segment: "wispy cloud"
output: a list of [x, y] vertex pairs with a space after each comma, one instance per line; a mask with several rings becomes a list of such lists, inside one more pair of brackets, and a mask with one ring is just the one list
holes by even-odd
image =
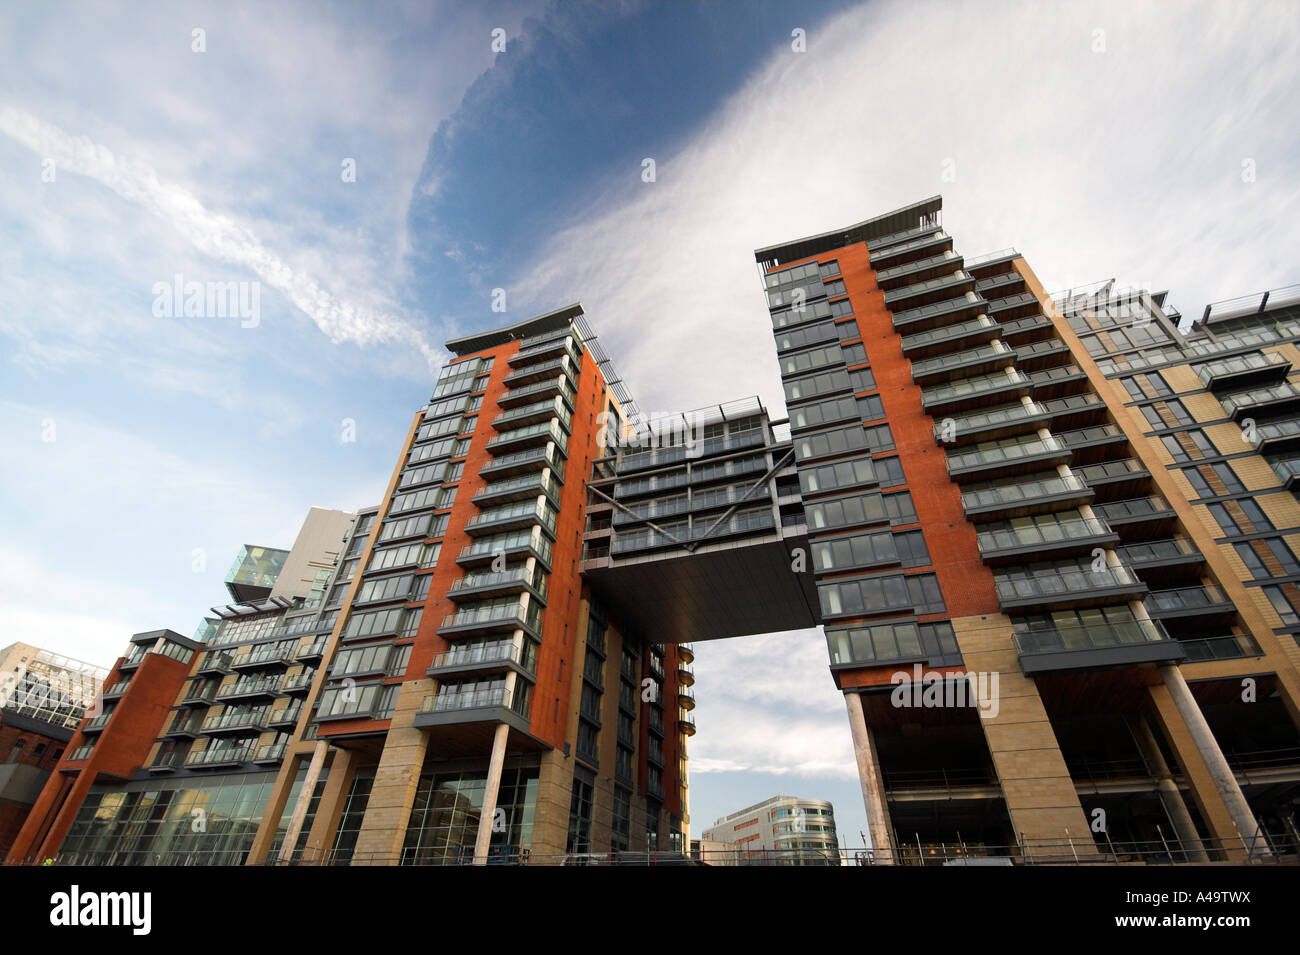
[[421, 331], [405, 319], [339, 299], [311, 275], [294, 268], [260, 241], [252, 229], [233, 217], [210, 210], [196, 196], [179, 186], [163, 182], [147, 162], [119, 155], [83, 136], [75, 136], [25, 111], [9, 106], [0, 109], [0, 131], [51, 163], [56, 171], [66, 171], [93, 179], [174, 227], [197, 251], [223, 263], [248, 269], [265, 283], [285, 295], [294, 306], [310, 318], [333, 343], [348, 342], [360, 345], [381, 344], [407, 344], [417, 349], [433, 367], [442, 361], [445, 353], [429, 344]]

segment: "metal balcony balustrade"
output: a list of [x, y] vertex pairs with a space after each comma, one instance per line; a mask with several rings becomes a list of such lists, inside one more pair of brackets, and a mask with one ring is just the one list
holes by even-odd
[[546, 379], [539, 382], [505, 391], [497, 399], [498, 406], [502, 408], [511, 408], [532, 403], [541, 398], [555, 396], [562, 397], [571, 408], [576, 394], [565, 376], [557, 374], [554, 378]]
[[101, 697], [106, 700], [118, 697], [124, 694], [130, 683], [130, 679], [119, 680], [102, 690]]
[[181, 711], [175, 715], [164, 731], [163, 736], [176, 736], [197, 737], [202, 731], [204, 720], [203, 716], [198, 712]]
[[1106, 567], [1098, 570], [1086, 565], [1034, 570], [1029, 576], [995, 574], [995, 585], [1001, 609], [1034, 607], [1039, 605], [1061, 607], [1067, 604], [1091, 603], [1100, 604], [1126, 601], [1145, 594], [1148, 588], [1127, 567]]
[[486, 485], [473, 495], [472, 502], [481, 507], [484, 502], [501, 502], [519, 500], [544, 494], [558, 507], [561, 490], [561, 486], [552, 475], [543, 476], [541, 472], [531, 473], [490, 483]]
[[518, 684], [513, 691], [505, 686], [494, 686], [464, 691], [455, 690], [456, 684], [446, 684], [437, 693], [428, 695], [423, 699], [419, 713], [438, 713], [455, 712], [488, 708], [501, 708], [513, 711], [526, 718], [528, 714], [530, 696]]
[[950, 380], [955, 377], [988, 372], [1011, 365], [1016, 360], [1016, 351], [996, 340], [990, 343], [965, 350], [911, 362], [911, 373], [913, 382], [919, 384], [942, 380]]
[[929, 257], [941, 249], [951, 250], [953, 241], [951, 236], [939, 230], [927, 230], [914, 239], [884, 246], [886, 237], [876, 241], [876, 248], [872, 249], [872, 244], [868, 242], [869, 259], [873, 268], [878, 271], [889, 266], [889, 263], [898, 263], [909, 260], [913, 257]]
[[974, 279], [966, 271], [959, 269], [949, 269], [948, 273], [883, 292], [886, 307], [894, 308], [908, 302], [918, 306], [943, 299], [951, 298], [954, 294], [974, 289]]
[[541, 525], [553, 538], [556, 524], [556, 510], [541, 497], [536, 499], [524, 501], [509, 505], [493, 507], [482, 511], [464, 525], [464, 531], [472, 536], [479, 536], [504, 530], [536, 524]]
[[1094, 505], [1094, 512], [1113, 527], [1129, 523], [1173, 517], [1174, 513], [1167, 501], [1155, 494], [1142, 497]]
[[247, 654], [233, 656], [230, 665], [232, 669], [238, 669], [271, 664], [286, 664], [291, 661], [296, 652], [296, 648], [269, 646], [257, 649]]
[[454, 601], [462, 599], [475, 599], [489, 593], [519, 592], [528, 588], [545, 601], [546, 579], [545, 570], [539, 565], [531, 574], [525, 566], [521, 565], [502, 572], [472, 572], [454, 581], [448, 591], [448, 597]]
[[95, 717], [88, 721], [82, 728], [83, 733], [96, 732], [102, 731], [107, 725], [114, 711], [110, 710]]
[[505, 535], [495, 535], [477, 540], [463, 548], [456, 558], [457, 563], [468, 566], [492, 562], [498, 554], [504, 555], [507, 559], [532, 552], [548, 569], [551, 565], [552, 543], [543, 535], [534, 540], [531, 530]]
[[1049, 317], [1040, 313], [1017, 318], [1009, 318], [998, 323], [1001, 331], [1001, 335], [1004, 339], [1009, 340], [1034, 332], [1052, 328], [1054, 324]]
[[1176, 588], [1151, 592], [1144, 600], [1144, 605], [1152, 618], [1180, 617], [1214, 615], [1218, 616], [1235, 615], [1235, 607], [1219, 587], [1209, 582], [1197, 586]]
[[975, 446], [967, 450], [948, 451], [946, 465], [950, 478], [982, 478], [1032, 469], [1041, 469], [1053, 463], [1062, 464], [1069, 460], [1070, 450], [1053, 436], [1036, 436], [1008, 439], [991, 444]]
[[1019, 307], [1039, 304], [1037, 297], [1030, 291], [995, 299], [989, 305], [987, 312], [991, 315], [1012, 310]]
[[520, 449], [526, 446], [540, 447], [552, 441], [558, 444], [567, 444], [567, 414], [554, 416], [546, 421], [502, 432], [485, 444], [485, 450], [495, 455], [496, 450], [509, 448]]
[[1274, 384], [1264, 385], [1219, 395], [1220, 401], [1226, 412], [1235, 420], [1239, 420], [1248, 414], [1256, 414], [1261, 412], [1272, 413], [1300, 405], [1300, 390], [1287, 379]]
[[976, 281], [976, 290], [983, 294], [990, 291], [1000, 290], [1024, 285], [1024, 278], [1019, 272], [1013, 270], [994, 274]]
[[955, 417], [944, 418], [934, 424], [933, 431], [936, 443], [946, 444], [950, 447], [958, 447], [972, 442], [1035, 432], [1051, 418], [1039, 403], [1018, 401], [1005, 405], [995, 406], [983, 411]]
[[541, 615], [536, 605], [532, 604], [526, 609], [518, 601], [505, 604], [495, 604], [484, 607], [466, 607], [444, 617], [440, 630], [496, 629], [515, 627], [527, 628], [536, 631], [540, 624]]
[[1222, 635], [1184, 639], [1179, 641], [1186, 654], [1188, 662], [1202, 662], [1256, 656], [1263, 656], [1263, 652], [1251, 636], [1237, 633], [1227, 633]]
[[286, 740], [281, 742], [268, 744], [258, 747], [253, 758], [253, 762], [260, 763], [267, 763], [279, 761], [283, 759], [287, 752], [288, 744]]
[[544, 445], [509, 454], [496, 456], [478, 471], [479, 476], [486, 478], [492, 476], [517, 474], [549, 467], [553, 470], [557, 470], [563, 466], [563, 449], [560, 444]]
[[740, 511], [724, 519], [709, 517], [695, 518], [693, 528], [665, 527], [662, 532], [647, 527], [631, 533], [626, 532], [616, 533], [610, 550], [613, 555], [664, 547], [681, 547], [693, 542], [699, 542], [731, 536], [762, 532], [775, 529], [775, 521], [769, 509]]
[[427, 672], [429, 676], [436, 677], [449, 671], [494, 670], [513, 664], [516, 669], [531, 676], [535, 674], [535, 644], [525, 637], [515, 637], [492, 640], [479, 640], [456, 643], [446, 650], [436, 654]]
[[559, 354], [568, 354], [575, 362], [580, 360], [582, 346], [573, 336], [569, 335], [521, 349], [507, 359], [507, 364], [513, 368], [525, 366]]
[[1105, 424], [1072, 430], [1056, 432], [1056, 436], [1060, 442], [1073, 451], [1083, 448], [1095, 447], [1103, 445], [1117, 445], [1126, 443], [1127, 439], [1123, 431], [1116, 424]]
[[962, 503], [967, 516], [995, 516], [1013, 512], [1024, 513], [1027, 506], [1036, 503], [1042, 506], [1050, 502], [1059, 502], [1061, 507], [1072, 506], [1086, 502], [1092, 498], [1093, 492], [1080, 477], [1073, 475], [1053, 475], [1049, 477], [1022, 478], [993, 486], [972, 488], [962, 491]]
[[279, 688], [281, 693], [293, 693], [306, 690], [310, 688], [315, 676], [315, 671], [286, 675], [283, 679]]
[[320, 639], [298, 649], [295, 658], [300, 661], [321, 657], [325, 651], [328, 645], [328, 639]]
[[1132, 543], [1119, 546], [1117, 550], [1123, 562], [1140, 570], [1144, 566], [1156, 565], [1168, 563], [1198, 563], [1204, 560], [1201, 554], [1181, 538], [1169, 538], [1155, 541]]
[[950, 251], [929, 256], [886, 268], [877, 269], [875, 275], [877, 287], [883, 290], [891, 290], [899, 287], [909, 279], [918, 276], [928, 277], [944, 273], [950, 273], [963, 267], [962, 255]]
[[977, 315], [986, 311], [987, 301], [974, 292], [969, 292], [964, 296], [919, 306], [894, 313], [892, 319], [893, 328], [901, 333], [909, 333], [947, 324]]
[[304, 709], [300, 700], [291, 705], [273, 710], [267, 721], [267, 725], [274, 726], [296, 725]]
[[200, 682], [193, 684], [191, 688], [183, 698], [181, 702], [191, 705], [209, 705], [214, 702], [220, 689], [220, 684], [205, 684]]
[[134, 645], [125, 657], [119, 667], [119, 670], [138, 667], [143, 660], [148, 655], [149, 649], [140, 645]]
[[220, 688], [217, 696], [217, 700], [254, 696], [273, 696], [278, 693], [281, 681], [279, 676], [267, 676], [258, 678], [242, 678], [229, 685]]
[[256, 747], [255, 743], [236, 746], [225, 746], [211, 747], [201, 751], [194, 751], [188, 754], [185, 760], [185, 764], [192, 767], [242, 763], [249, 761], [256, 751]]
[[1121, 460], [1098, 463], [1072, 468], [1075, 474], [1082, 478], [1089, 486], [1094, 487], [1103, 484], [1121, 482], [1126, 484], [1132, 482], [1147, 483], [1150, 478], [1150, 472], [1135, 459], [1127, 458]]
[[681, 734], [687, 736], [694, 736], [696, 732], [696, 724], [692, 714], [682, 709], [678, 716], [678, 729]]
[[1218, 386], [1231, 386], [1246, 382], [1285, 378], [1292, 366], [1290, 360], [1276, 352], [1257, 352], [1222, 358], [1193, 366], [1202, 384], [1212, 389]]
[[1255, 447], [1261, 451], [1275, 451], [1294, 448], [1300, 441], [1300, 421], [1293, 419], [1256, 422], [1255, 429]]
[[254, 711], [224, 713], [209, 717], [203, 721], [202, 732], [207, 733], [218, 732], [230, 730], [259, 730], [265, 726], [268, 714]]
[[764, 445], [767, 440], [761, 427], [724, 436], [692, 441], [690, 445], [679, 444], [643, 451], [618, 450], [618, 470], [623, 473], [699, 459]]
[[976, 401], [987, 404], [994, 400], [1005, 400], [1009, 394], [1027, 395], [1031, 387], [1029, 379], [1012, 367], [1004, 371], [959, 380], [929, 387], [922, 389], [922, 406], [925, 411], [932, 414]]
[[613, 511], [613, 525], [635, 524], [645, 520], [659, 521], [663, 519], [689, 513], [691, 509], [691, 503], [688, 497], [684, 495], [667, 500], [657, 499], [636, 502], [625, 505], [632, 513], [618, 509]]
[[1086, 626], [1072, 626], [1019, 631], [1012, 634], [1023, 673], [1029, 674], [1055, 670], [1092, 669], [1157, 662], [1174, 662], [1184, 659], [1186, 654], [1179, 642], [1170, 638], [1156, 621], [1134, 620], [1121, 623], [1099, 623]]
[[557, 358], [525, 366], [505, 377], [502, 382], [505, 387], [513, 389], [517, 385], [531, 384], [555, 374], [564, 373], [572, 381], [577, 375], [576, 363], [570, 354], [566, 354]]
[[1047, 367], [1056, 356], [1066, 356], [1070, 354], [1068, 346], [1058, 338], [1053, 337], [1022, 343], [1015, 345], [1017, 363], [1025, 370], [1037, 370], [1041, 367]]
[[1033, 387], [1035, 397], [1041, 393], [1045, 395], [1049, 392], [1054, 395], [1069, 384], [1086, 381], [1086, 375], [1077, 365], [1068, 364], [1038, 370], [1031, 372], [1027, 376]]
[[1285, 486], [1290, 489], [1296, 487], [1300, 476], [1300, 455], [1290, 454], [1292, 455], [1271, 456], [1267, 459], [1270, 466]]
[[558, 397], [554, 397], [518, 406], [503, 412], [492, 419], [491, 426], [498, 431], [523, 424], [542, 421], [557, 415], [568, 414], [564, 404]]
[[1042, 551], [1087, 550], [1117, 542], [1118, 538], [1105, 523], [1094, 518], [1073, 518], [1046, 523], [981, 530], [977, 532], [977, 545], [982, 557], [989, 559]]
[[1000, 328], [996, 322], [981, 314], [976, 318], [903, 336], [901, 346], [904, 356], [910, 358], [923, 357], [949, 352], [959, 347], [990, 342], [999, 336]]

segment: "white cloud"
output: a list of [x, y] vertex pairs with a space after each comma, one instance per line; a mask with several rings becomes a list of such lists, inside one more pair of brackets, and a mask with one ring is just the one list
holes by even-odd
[[[783, 404], [752, 249], [841, 227], [937, 193], [944, 194], [946, 221], [966, 255], [1015, 245], [1052, 290], [1110, 277], [1173, 288], [1173, 302], [1196, 314], [1203, 303], [1296, 280], [1291, 252], [1300, 244], [1300, 180], [1292, 97], [1300, 75], [1300, 31], [1291, 6], [1093, 4], [1088, 6], [871, 4], [849, 11], [810, 33], [806, 55], [780, 50], [673, 155], [658, 155], [658, 181], [596, 195], [513, 282], [535, 305], [579, 299], [643, 407], [692, 407], [757, 393], [778, 410]], [[1255, 158], [1258, 181], [1242, 182], [1243, 159]], [[1106, 52], [1091, 50], [1097, 28], [1106, 29]]]
[[83, 136], [75, 136], [22, 110], [9, 106], [0, 109], [0, 130], [44, 159], [53, 161], [56, 168], [94, 179], [129, 201], [139, 205], [175, 228], [199, 251], [214, 259], [250, 270], [269, 286], [281, 292], [334, 342], [409, 344], [418, 349], [434, 367], [441, 360], [441, 351], [430, 346], [419, 331], [403, 319], [336, 298], [312, 276], [294, 268], [263, 244], [251, 229], [230, 216], [208, 210], [198, 198], [179, 186], [162, 182], [152, 167], [142, 161], [118, 155]]

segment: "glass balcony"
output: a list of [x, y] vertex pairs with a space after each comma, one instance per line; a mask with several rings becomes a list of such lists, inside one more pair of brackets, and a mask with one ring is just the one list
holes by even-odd
[[554, 537], [556, 516], [555, 509], [539, 497], [538, 499], [483, 510], [464, 525], [465, 532], [471, 536], [480, 536], [525, 528], [535, 524], [541, 525], [550, 535]]
[[1231, 619], [1236, 613], [1235, 606], [1217, 586], [1208, 584], [1150, 592], [1143, 602], [1150, 617], [1157, 619], [1217, 617]]
[[963, 490], [962, 501], [967, 518], [994, 517], [1013, 514], [1041, 513], [1056, 509], [1062, 509], [1091, 501], [1094, 492], [1076, 475], [1062, 476], [1048, 472], [1046, 474], [988, 486], [974, 486]]
[[963, 270], [957, 269], [936, 277], [884, 292], [884, 304], [892, 310], [915, 307], [950, 299], [954, 296], [974, 289], [974, 278]]
[[564, 405], [557, 396], [512, 408], [495, 417], [490, 424], [497, 431], [522, 425], [544, 421], [552, 417], [567, 413]]
[[972, 291], [963, 296], [900, 311], [894, 313], [892, 320], [894, 329], [904, 335], [949, 324], [978, 316], [985, 311], [986, 301]]
[[1020, 401], [992, 407], [985, 411], [942, 420], [935, 423], [933, 430], [936, 442], [952, 447], [959, 447], [977, 441], [990, 440], [1036, 432], [1047, 424], [1050, 418], [1045, 409], [1037, 403]]
[[536, 644], [526, 637], [516, 636], [502, 639], [465, 641], [454, 644], [447, 650], [437, 654], [427, 672], [428, 676], [438, 678], [453, 674], [476, 672], [491, 672], [512, 669], [532, 677], [535, 671]]
[[268, 727], [292, 727], [296, 725], [303, 711], [303, 706], [301, 702], [297, 702], [289, 706], [273, 710], [267, 722]]
[[1262, 656], [1263, 652], [1253, 638], [1244, 634], [1228, 633], [1222, 635], [1179, 640], [1180, 644], [1186, 652], [1188, 662], [1201, 662], [1257, 656]]
[[1293, 449], [1300, 445], [1300, 421], [1293, 419], [1258, 422], [1256, 426], [1256, 449], [1262, 453], [1276, 452]]
[[211, 747], [201, 751], [191, 752], [186, 758], [185, 763], [187, 767], [196, 768], [215, 768], [219, 766], [230, 766], [237, 765], [250, 760], [256, 751], [256, 746], [254, 741], [253, 743], [236, 746], [223, 746]]
[[269, 595], [289, 554], [288, 550], [245, 545], [240, 551], [224, 581], [233, 598], [241, 602], [262, 599]]
[[901, 345], [904, 356], [914, 360], [991, 342], [999, 336], [999, 325], [987, 316], [981, 315], [976, 318], [929, 330], [917, 332], [903, 337]]
[[280, 685], [280, 693], [295, 694], [305, 692], [310, 689], [315, 676], [315, 671], [309, 671], [285, 676]]
[[267, 697], [273, 697], [278, 694], [281, 680], [279, 676], [268, 676], [254, 679], [241, 679], [221, 689], [217, 696], [217, 700], [228, 700], [244, 698]]
[[1105, 488], [1107, 500], [1129, 498], [1149, 489], [1151, 481], [1151, 473], [1135, 459], [1129, 458], [1071, 468], [1072, 471], [1094, 489]]
[[1030, 373], [1028, 378], [1032, 384], [1034, 398], [1052, 398], [1074, 393], [1087, 384], [1086, 374], [1077, 366], [1072, 364], [1038, 370]]
[[1026, 372], [1042, 369], [1061, 362], [1058, 356], [1068, 356], [1070, 352], [1065, 343], [1054, 337], [1041, 340], [1020, 343], [1015, 346], [1017, 367]]
[[561, 487], [554, 477], [549, 475], [544, 478], [542, 472], [536, 472], [489, 483], [473, 495], [472, 502], [481, 507], [492, 504], [524, 500], [545, 494], [557, 508], [560, 497]]
[[299, 649], [296, 655], [296, 660], [301, 661], [320, 659], [323, 655], [328, 646], [328, 639], [321, 639], [313, 642]]
[[1024, 437], [977, 445], [967, 450], [947, 452], [947, 468], [949, 476], [955, 480], [972, 479], [983, 479], [1042, 470], [1053, 465], [1066, 464], [1070, 459], [1070, 451], [1051, 435], [1044, 437]]
[[1273, 414], [1300, 405], [1300, 389], [1287, 380], [1271, 384], [1264, 385], [1220, 395], [1220, 401], [1225, 410], [1233, 419], [1238, 421], [1247, 416], [1259, 414]]
[[1114, 604], [1138, 598], [1147, 592], [1147, 587], [1128, 569], [1121, 566], [1094, 570], [1089, 566], [1070, 565], [1052, 569], [1035, 570], [1028, 576], [996, 575], [995, 579], [1000, 608], [1004, 611], [1011, 609], [1049, 606], [1055, 609], [1077, 606]]
[[922, 407], [928, 414], [935, 415], [964, 408], [979, 407], [1009, 401], [1011, 396], [1024, 396], [1029, 394], [1031, 387], [1028, 378], [1012, 368], [1001, 371], [924, 388], [922, 392]]
[[480, 599], [485, 596], [512, 593], [520, 593], [527, 589], [536, 595], [544, 595], [546, 581], [544, 569], [539, 566], [531, 574], [523, 564], [500, 572], [471, 572], [453, 582], [447, 592], [448, 599], [458, 601]]
[[998, 340], [991, 343], [962, 351], [911, 362], [911, 375], [914, 383], [923, 385], [939, 381], [947, 381], [976, 374], [986, 374], [996, 370], [1009, 367], [1016, 360], [1016, 352]]
[[908, 283], [934, 278], [951, 273], [962, 267], [962, 257], [954, 252], [948, 251], [875, 271], [877, 287], [886, 291], [905, 287]]
[[1015, 318], [1006, 318], [1000, 322], [1000, 337], [1019, 348], [1020, 341], [1030, 341], [1054, 328], [1052, 320], [1040, 312], [1036, 312], [1027, 316]]
[[253, 762], [261, 764], [272, 763], [282, 761], [287, 752], [288, 746], [287, 740], [282, 742], [267, 744], [258, 747], [253, 758]]
[[1088, 670], [1153, 663], [1178, 662], [1187, 655], [1178, 641], [1170, 639], [1158, 622], [1143, 620], [1134, 620], [1123, 623], [1067, 627], [1017, 632], [1013, 636], [1022, 671], [1027, 675], [1042, 672], [1070, 670]]
[[1283, 379], [1291, 371], [1291, 362], [1281, 354], [1274, 352], [1256, 352], [1219, 359], [1194, 366], [1200, 380], [1207, 388], [1232, 387], [1246, 383]]
[[567, 432], [561, 424], [567, 416], [550, 418], [550, 420], [502, 432], [485, 444], [485, 449], [495, 456], [498, 451], [516, 451], [531, 447], [543, 447], [549, 442], [567, 445]]
[[501, 383], [512, 390], [518, 386], [532, 384], [562, 373], [570, 379], [570, 384], [577, 377], [578, 367], [572, 356], [567, 353], [556, 358], [526, 366], [506, 376]]
[[208, 706], [214, 703], [220, 688], [220, 684], [207, 684], [196, 681], [182, 700], [185, 704], [193, 706]]
[[517, 682], [513, 691], [505, 685], [503, 678], [482, 683], [468, 684], [444, 683], [436, 694], [426, 696], [413, 722], [418, 728], [469, 722], [504, 721], [522, 730], [527, 730], [531, 697], [530, 686]]
[[164, 736], [195, 738], [202, 732], [204, 720], [202, 716], [197, 713], [190, 713], [182, 711], [173, 719], [164, 732]]
[[1155, 541], [1125, 544], [1117, 548], [1122, 561], [1140, 572], [1150, 568], [1162, 568], [1169, 567], [1190, 568], [1204, 563], [1204, 557], [1196, 550], [1181, 538], [1170, 538]]
[[203, 733], [213, 735], [223, 733], [238, 733], [256, 731], [261, 731], [266, 725], [267, 714], [262, 712], [254, 711], [224, 713], [207, 718], [204, 722], [202, 728]]
[[103, 690], [101, 695], [103, 700], [115, 699], [123, 695], [130, 684], [130, 679], [125, 679], [117, 681]]
[[951, 251], [953, 243], [952, 237], [940, 231], [929, 230], [915, 239], [874, 249], [868, 244], [870, 264], [877, 270], [932, 256], [944, 251]]
[[1006, 313], [1013, 313], [1031, 308], [1038, 309], [1039, 305], [1038, 299], [1033, 293], [1025, 292], [1017, 294], [998, 298], [991, 302], [987, 311], [991, 316]]
[[547, 397], [561, 397], [571, 409], [574, 398], [574, 391], [565, 375], [558, 375], [523, 387], [511, 389], [500, 396], [496, 402], [502, 408], [511, 408], [530, 403]]
[[516, 353], [507, 359], [507, 363], [513, 368], [522, 367], [562, 355], [567, 354], [576, 362], [580, 359], [582, 347], [571, 334], [564, 337], [554, 339], [528, 347], [523, 347]]
[[504, 604], [492, 604], [485, 606], [469, 606], [445, 616], [438, 631], [440, 635], [453, 634], [461, 635], [470, 633], [506, 630], [521, 628], [537, 633], [541, 624], [540, 607], [535, 603], [530, 605], [527, 612], [520, 603], [511, 602]]
[[1289, 489], [1294, 489], [1300, 481], [1300, 455], [1291, 454], [1289, 455], [1271, 456], [1267, 459], [1269, 464], [1285, 487]]
[[613, 515], [613, 525], [630, 525], [648, 520], [658, 521], [688, 513], [691, 509], [691, 502], [685, 494], [675, 498], [641, 501], [626, 505], [629, 510], [614, 510]]
[[230, 663], [230, 667], [235, 670], [258, 667], [287, 666], [292, 660], [296, 652], [296, 648], [290, 647], [269, 646], [256, 649], [244, 655], [233, 656]]
[[1141, 523], [1159, 521], [1171, 524], [1176, 514], [1164, 498], [1157, 495], [1150, 495], [1138, 498], [1115, 501], [1094, 506], [1094, 512], [1106, 521], [1114, 529]]
[[1105, 402], [1096, 394], [1081, 394], [1046, 400], [1037, 402], [1052, 416], [1052, 429], [1064, 431], [1075, 429], [1093, 424], [1106, 423], [1107, 415]]
[[547, 467], [559, 471], [563, 466], [563, 446], [566, 442], [559, 442], [555, 445], [545, 445], [509, 454], [496, 456], [478, 472], [481, 477], [491, 478], [516, 475], [532, 471], [539, 471]]
[[493, 562], [500, 553], [508, 560], [532, 554], [549, 569], [551, 565], [552, 543], [544, 536], [540, 536], [534, 541], [532, 529], [506, 534], [499, 534], [478, 539], [462, 549], [456, 559], [457, 563], [463, 566], [476, 566]]
[[1024, 287], [1024, 278], [1019, 272], [1012, 270], [992, 275], [978, 280], [976, 284], [976, 290], [987, 297], [991, 298], [1003, 296], [1013, 289]]
[[1067, 518], [1056, 521], [1007, 527], [995, 527], [977, 532], [977, 544], [984, 562], [1005, 561], [1047, 552], [1064, 553], [1086, 552], [1098, 547], [1104, 547], [1118, 542], [1118, 537], [1100, 520], [1083, 518], [1073, 519]]

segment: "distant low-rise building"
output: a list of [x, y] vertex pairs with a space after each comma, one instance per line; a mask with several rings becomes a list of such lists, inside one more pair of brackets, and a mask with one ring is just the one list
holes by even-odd
[[728, 865], [840, 865], [833, 807], [830, 802], [779, 795], [721, 818], [710, 828], [703, 832], [699, 841], [699, 860], [707, 864]]

